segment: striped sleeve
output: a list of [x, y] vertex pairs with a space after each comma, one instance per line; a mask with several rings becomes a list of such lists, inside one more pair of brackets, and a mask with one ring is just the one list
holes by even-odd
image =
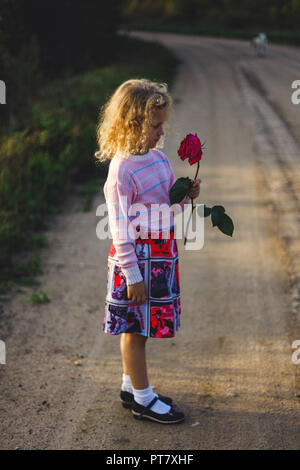
[[120, 165], [109, 175], [104, 186], [104, 192], [108, 210], [109, 223], [114, 245], [116, 250], [116, 254], [122, 270], [127, 280], [128, 285], [134, 284], [143, 280], [137, 261], [135, 249], [135, 242], [134, 233], [131, 233], [129, 226], [130, 220], [128, 213], [130, 206], [134, 201], [136, 194], [136, 188], [133, 180], [131, 180], [125, 166]]

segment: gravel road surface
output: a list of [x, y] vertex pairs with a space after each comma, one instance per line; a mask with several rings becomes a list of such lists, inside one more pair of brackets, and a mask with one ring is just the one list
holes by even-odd
[[300, 449], [300, 366], [292, 363], [292, 343], [300, 338], [299, 282], [300, 278], [300, 107], [291, 103], [292, 82], [300, 77], [300, 49], [271, 45], [266, 58], [258, 58], [248, 42], [170, 34], [132, 33], [147, 39], [161, 41], [177, 53], [181, 61], [172, 91], [175, 102], [170, 131], [164, 149], [172, 163], [176, 176], [194, 176], [195, 170], [177, 157], [178, 144], [187, 133], [197, 133], [207, 144], [200, 167], [201, 191], [196, 203], [222, 204], [235, 223], [233, 239], [224, 235], [205, 218], [205, 245], [198, 251], [185, 250], [182, 239], [178, 241], [182, 306], [181, 331], [171, 340], [149, 339], [147, 348], [150, 382], [155, 390], [172, 397], [187, 416], [184, 423], [172, 427], [137, 421], [119, 404], [119, 391], [122, 372], [118, 338], [105, 335], [101, 330], [106, 284], [106, 259], [111, 240], [99, 240], [96, 236], [96, 207], [105, 201], [101, 187], [93, 203], [93, 211], [85, 213], [80, 210], [80, 201], [74, 196], [67, 200], [62, 213], [49, 220], [49, 247], [41, 249], [44, 271], [39, 278], [51, 301], [41, 305], [29, 305], [25, 288], [0, 306], [1, 337], [7, 344], [7, 365], [0, 365], [0, 449], [149, 449], [153, 450], [220, 449]]

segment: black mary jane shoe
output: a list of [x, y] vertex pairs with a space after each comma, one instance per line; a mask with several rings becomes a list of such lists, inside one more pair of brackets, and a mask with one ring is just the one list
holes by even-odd
[[[120, 395], [120, 399], [122, 404], [124, 408], [131, 408], [134, 401], [134, 395], [131, 393], [126, 391], [122, 391], [121, 389]], [[158, 394], [158, 398], [166, 404], [168, 405], [172, 405], [173, 401], [172, 402], [172, 398], [161, 395]]]
[[156, 413], [150, 409], [156, 402], [160, 398], [157, 396], [149, 403], [147, 407], [141, 405], [134, 401], [133, 402], [131, 409], [135, 419], [140, 420], [144, 419], [149, 420], [163, 424], [174, 424], [182, 422], [184, 419], [184, 413], [176, 409], [172, 405], [169, 412], [164, 414]]

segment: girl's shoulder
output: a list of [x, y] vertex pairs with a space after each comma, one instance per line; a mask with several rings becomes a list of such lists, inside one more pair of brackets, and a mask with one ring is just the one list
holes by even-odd
[[165, 161], [170, 167], [169, 160], [165, 153], [158, 149], [154, 148], [147, 155], [140, 157], [134, 156], [130, 156], [130, 158], [122, 158], [122, 155], [116, 154], [112, 159], [109, 166], [108, 177], [110, 179], [115, 178], [122, 180], [130, 178], [131, 180], [135, 178], [135, 175], [139, 175], [145, 171], [152, 171], [152, 164], [159, 160]]
[[117, 155], [115, 155], [112, 159], [109, 166], [109, 173], [119, 173], [117, 174], [123, 173], [127, 171], [130, 171], [131, 164], [130, 160], [129, 160], [125, 158], [121, 158]]
[[107, 177], [105, 183], [105, 187], [122, 186], [126, 186], [131, 189], [133, 182], [133, 172], [130, 160], [113, 157], [109, 165]]
[[159, 157], [162, 160], [166, 162], [169, 167], [171, 171], [173, 171], [172, 168], [170, 161], [166, 154], [162, 151], [158, 149], [153, 149]]
[[161, 158], [163, 159], [167, 159], [168, 161], [168, 159], [165, 153], [159, 149], [155, 148], [153, 149], [152, 149], [156, 155], [157, 155]]

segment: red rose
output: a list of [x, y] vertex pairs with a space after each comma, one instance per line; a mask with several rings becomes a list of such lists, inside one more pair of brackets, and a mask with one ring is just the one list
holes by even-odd
[[191, 165], [201, 160], [202, 156], [202, 144], [196, 133], [195, 135], [191, 134], [188, 134], [182, 142], [178, 151], [178, 154], [182, 160], [185, 160], [187, 157], [190, 165]]

